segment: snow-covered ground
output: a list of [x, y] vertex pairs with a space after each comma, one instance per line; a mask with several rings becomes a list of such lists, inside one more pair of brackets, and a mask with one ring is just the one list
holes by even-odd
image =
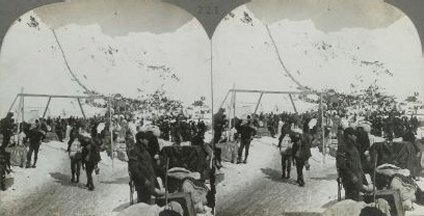
[[37, 164], [37, 168], [26, 169], [17, 167], [13, 167], [14, 185], [6, 191], [0, 191], [0, 215], [4, 216], [13, 215], [29, 215], [27, 216], [44, 215], [116, 215], [123, 209], [129, 205], [129, 192], [127, 167], [126, 163], [115, 160], [113, 170], [111, 161], [106, 155], [102, 153], [102, 160], [99, 165], [100, 171], [100, 175], [93, 175], [96, 191], [88, 191], [84, 186], [86, 182], [85, 172], [82, 170], [79, 184], [71, 183], [70, 163], [66, 151], [66, 144], [58, 142], [51, 142], [49, 143], [43, 143], [40, 148], [39, 159]]
[[[99, 175], [93, 174], [94, 184], [96, 188], [95, 191], [90, 191], [85, 188], [86, 180], [85, 170], [81, 170], [80, 183], [71, 183], [70, 161], [66, 152], [67, 143], [55, 142], [43, 143], [40, 148], [39, 157], [36, 168], [27, 168], [13, 167], [14, 172], [10, 175], [14, 178], [14, 183], [11, 188], [5, 191], [0, 191], [0, 216], [10, 216], [14, 215], [27, 216], [48, 216], [52, 215], [91, 216], [117, 216], [120, 212], [129, 207], [130, 198], [129, 189], [129, 178], [127, 168], [127, 163], [116, 159], [113, 162], [113, 168], [111, 159], [105, 153], [101, 153], [102, 160], [99, 164], [100, 171]], [[169, 145], [169, 143], [164, 141], [163, 145]], [[203, 215], [211, 215], [210, 211]], [[143, 211], [138, 214], [143, 215]]]
[[[280, 155], [275, 143], [279, 140], [267, 137], [252, 140], [248, 163], [239, 165], [224, 162], [224, 168], [217, 174], [219, 179], [221, 180], [217, 187], [217, 215], [223, 216], [234, 215], [321, 215], [325, 209], [333, 204], [337, 201], [337, 174], [335, 166], [335, 159], [330, 156], [323, 157], [317, 148], [312, 149], [312, 156], [309, 162], [311, 166], [309, 171], [304, 170], [305, 187], [300, 187], [296, 185], [296, 169], [292, 165], [291, 178], [289, 181], [281, 179], [281, 174]], [[406, 212], [407, 216], [420, 216], [424, 215], [424, 207], [415, 205], [415, 210]]]
[[318, 213], [323, 211], [322, 206], [332, 201], [337, 199], [337, 184], [335, 180], [337, 176], [336, 171], [334, 168], [335, 163], [334, 158], [326, 157], [325, 161], [317, 149], [312, 149], [313, 156], [310, 160], [311, 170], [304, 172], [306, 186], [302, 188], [297, 186], [295, 182], [296, 176], [296, 168], [292, 167], [291, 174], [292, 178], [289, 181], [281, 179], [281, 161], [279, 152], [276, 143], [279, 140], [267, 137], [263, 137], [252, 141], [248, 163], [240, 165], [228, 163], [224, 163], [224, 167], [220, 175], [224, 175], [224, 179], [217, 187], [217, 209], [218, 215], [280, 215], [283, 213], [295, 212], [310, 213]]
[[[225, 162], [224, 166], [218, 174], [217, 197], [217, 215], [279, 215], [284, 214], [319, 215], [337, 199], [337, 189], [335, 163], [334, 158], [327, 156], [323, 164], [323, 158], [317, 149], [312, 149], [313, 156], [309, 161], [312, 168], [308, 171], [304, 171], [306, 187], [298, 187], [295, 182], [296, 172], [293, 166], [291, 172], [292, 180], [281, 180], [280, 156], [276, 145], [277, 139], [266, 137], [252, 141], [248, 163], [238, 165]], [[0, 216], [19, 215], [27, 216], [46, 215], [98, 215], [115, 216], [129, 205], [129, 194], [127, 166], [125, 162], [115, 160], [113, 170], [111, 160], [102, 152], [102, 160], [99, 165], [101, 170], [99, 175], [94, 176], [96, 191], [89, 191], [84, 187], [86, 179], [83, 172], [78, 185], [71, 182], [69, 159], [65, 151], [66, 144], [58, 142], [42, 143], [37, 168], [28, 169], [13, 167], [14, 185], [6, 191], [0, 191]], [[406, 216], [424, 216], [424, 207], [415, 205], [415, 211], [406, 212]]]

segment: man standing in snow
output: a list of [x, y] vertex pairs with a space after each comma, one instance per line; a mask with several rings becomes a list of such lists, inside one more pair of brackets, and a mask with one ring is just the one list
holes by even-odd
[[364, 189], [363, 182], [363, 178], [364, 174], [361, 163], [361, 158], [358, 150], [356, 146], [356, 141], [357, 139], [355, 131], [353, 128], [348, 128], [344, 130], [343, 135], [339, 134], [338, 140], [339, 142], [336, 159], [336, 164], [338, 171], [339, 176], [341, 179], [343, 186], [345, 190], [345, 199], [351, 199], [355, 201], [360, 201], [360, 191]]
[[62, 120], [59, 115], [59, 117], [56, 121], [56, 124], [55, 131], [57, 135], [59, 141], [62, 142], [63, 142], [63, 129], [64, 129]]
[[282, 178], [286, 178], [289, 179], [290, 177], [291, 166], [292, 158], [292, 152], [291, 150], [292, 146], [292, 142], [290, 138], [289, 137], [290, 127], [290, 123], [288, 122], [284, 122], [286, 123], [283, 123], [281, 127], [280, 127], [278, 148], [280, 149], [282, 169]]
[[[364, 129], [362, 125], [361, 125], [357, 127], [356, 132], [357, 141], [356, 144], [357, 149], [360, 155], [361, 163], [364, 173], [368, 173], [371, 174], [371, 167], [369, 163], [368, 162], [367, 158], [369, 155], [370, 144], [370, 140], [368, 134]], [[367, 183], [365, 176], [363, 176], [364, 183], [368, 184]]]
[[156, 177], [153, 164], [153, 160], [148, 150], [148, 145], [149, 139], [148, 135], [144, 132], [140, 132], [136, 134], [136, 143], [133, 149], [128, 153], [129, 155], [128, 167], [130, 174], [131, 179], [134, 183], [137, 194], [138, 202], [142, 202], [144, 203], [151, 204], [151, 195], [160, 196], [164, 194], [164, 192], [160, 190], [155, 188]]
[[274, 131], [276, 124], [274, 116], [275, 116], [271, 111], [271, 113], [268, 117], [267, 124], [267, 128], [270, 133], [271, 137], [275, 138], [275, 129]]
[[311, 156], [310, 145], [309, 139], [308, 138], [308, 134], [302, 134], [302, 132], [299, 128], [299, 130], [294, 129], [294, 134], [289, 138], [291, 138], [293, 143], [292, 152], [297, 172], [297, 182], [301, 188], [305, 185], [303, 174], [303, 169], [305, 165]]
[[27, 154], [27, 159], [26, 168], [29, 168], [31, 165], [31, 161], [32, 155], [34, 152], [34, 162], [32, 166], [32, 168], [35, 168], [37, 163], [39, 147], [40, 147], [41, 143], [45, 136], [45, 132], [40, 129], [40, 126], [36, 126], [35, 124], [33, 125], [32, 125], [28, 133], [29, 143], [29, 150]]
[[71, 151], [70, 150], [71, 145], [75, 139], [79, 136], [79, 131], [80, 131], [79, 127], [72, 127], [72, 128], [69, 134], [69, 139], [68, 143], [67, 152]]
[[[215, 144], [219, 143], [220, 139], [221, 139], [222, 133], [224, 129], [226, 121], [225, 120], [226, 118], [225, 113], [225, 109], [221, 108], [220, 108], [218, 112], [213, 117], [213, 127], [214, 132], [213, 143]], [[222, 166], [221, 161], [221, 149], [216, 147], [215, 147], [214, 151], [216, 160], [215, 159], [216, 166], [219, 170]]]
[[256, 131], [255, 130], [250, 124], [251, 124], [250, 121], [243, 119], [240, 125], [236, 125], [236, 129], [238, 133], [239, 135], [240, 133], [240, 147], [238, 151], [238, 156], [237, 163], [240, 164], [243, 151], [244, 147], [245, 149], [245, 155], [243, 163], [247, 163], [247, 159], [249, 154], [249, 149], [252, 138], [254, 135]]
[[83, 160], [83, 167], [85, 167], [86, 172], [87, 182], [86, 187], [91, 191], [95, 189], [92, 176], [94, 170], [96, 169], [97, 165], [101, 160], [99, 146], [96, 145], [91, 138], [87, 137], [83, 137], [81, 140], [81, 145], [83, 146], [81, 155]]
[[222, 132], [224, 128], [225, 120], [225, 109], [221, 108], [220, 108], [218, 112], [213, 116], [214, 132], [214, 137], [213, 141], [215, 144], [218, 143], [221, 138]]
[[72, 174], [71, 182], [75, 183], [79, 183], [80, 171], [81, 167], [81, 163], [82, 155], [81, 157], [82, 149], [80, 139], [81, 141], [82, 137], [80, 134], [71, 144], [69, 154], [71, 165], [71, 176]]

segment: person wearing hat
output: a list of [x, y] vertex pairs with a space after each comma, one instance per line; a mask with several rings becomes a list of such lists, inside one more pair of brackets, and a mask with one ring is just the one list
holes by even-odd
[[74, 140], [71, 144], [69, 154], [68, 152], [69, 155], [71, 167], [71, 182], [75, 183], [79, 183], [80, 172], [81, 168], [81, 162], [82, 158], [81, 154], [82, 152], [82, 148], [80, 140], [84, 139], [83, 138], [81, 135], [74, 139]]
[[236, 128], [237, 132], [240, 136], [240, 146], [238, 152], [238, 156], [237, 163], [240, 164], [243, 151], [244, 148], [245, 150], [245, 156], [243, 162], [243, 163], [247, 163], [247, 159], [249, 154], [249, 149], [252, 138], [256, 132], [254, 128], [250, 126], [250, 122], [248, 120], [244, 119], [243, 119], [240, 125], [236, 125]]
[[[221, 140], [222, 134], [223, 131], [225, 127], [226, 121], [225, 109], [221, 107], [217, 113], [213, 115], [213, 144], [217, 144]], [[215, 161], [215, 165], [219, 170], [222, 166], [222, 159], [221, 157], [222, 149], [215, 146], [214, 151], [215, 158], [214, 163]]]
[[135, 189], [137, 192], [137, 196], [138, 202], [142, 202], [144, 203], [151, 204], [151, 196], [162, 196], [165, 192], [156, 188], [155, 187], [156, 177], [154, 168], [153, 164], [153, 160], [148, 150], [149, 136], [144, 132], [138, 132], [136, 135], [136, 143], [133, 149], [127, 153], [129, 158], [128, 165], [131, 180], [134, 182]]
[[364, 188], [363, 183], [363, 179], [364, 173], [362, 168], [360, 154], [356, 146], [356, 141], [357, 139], [355, 130], [352, 128], [346, 128], [343, 132], [343, 134], [339, 134], [338, 142], [338, 146], [336, 158], [336, 165], [338, 172], [340, 178], [342, 183], [345, 190], [345, 199], [351, 199], [355, 201], [361, 201], [360, 193]]
[[305, 165], [311, 156], [310, 145], [308, 134], [303, 134], [301, 129], [294, 129], [291, 138], [293, 143], [292, 150], [292, 156], [294, 160], [294, 164], [296, 165], [297, 177], [297, 181], [296, 181], [302, 188], [305, 184], [303, 174], [303, 169]]
[[159, 141], [157, 137], [151, 129], [150, 129], [145, 132], [148, 140], [147, 150], [149, 153], [152, 159], [152, 163], [155, 171], [156, 176], [160, 177], [164, 179], [164, 174], [159, 165], [160, 165], [160, 148]]
[[6, 116], [6, 117], [1, 120], [0, 123], [1, 133], [3, 136], [3, 138], [1, 147], [4, 151], [9, 144], [10, 140], [10, 139], [13, 133], [14, 125], [13, 113], [11, 112], [9, 112]]
[[290, 122], [286, 122], [282, 124], [279, 140], [278, 147], [280, 150], [281, 157], [282, 173], [282, 178], [286, 178], [289, 179], [290, 177], [291, 166], [292, 158], [292, 141], [289, 137], [290, 133]]
[[[26, 168], [29, 168], [30, 166], [33, 168], [35, 168], [37, 163], [38, 155], [39, 148], [41, 144], [41, 141], [44, 139], [45, 135], [44, 131], [41, 130], [40, 127], [35, 124], [33, 124], [28, 132], [29, 144], [29, 149], [27, 155], [27, 159]], [[34, 162], [32, 166], [31, 165], [31, 161], [32, 155], [34, 152]]]
[[69, 136], [69, 140], [67, 144], [68, 144], [67, 151], [68, 153], [70, 150], [71, 145], [73, 142], [79, 135], [80, 128], [77, 126], [73, 126], [70, 132]]
[[90, 137], [85, 137], [81, 136], [80, 135], [81, 139], [80, 141], [82, 146], [83, 146], [81, 155], [82, 157], [82, 165], [86, 172], [87, 182], [86, 187], [91, 191], [95, 189], [92, 176], [92, 175], [95, 169], [97, 174], [98, 171], [96, 169], [98, 164], [101, 160], [100, 152], [99, 148], [93, 141]]
[[[368, 134], [365, 130], [363, 126], [364, 125], [359, 124], [356, 129], [356, 135], [357, 139], [356, 142], [356, 146], [360, 155], [361, 160], [361, 164], [364, 172], [365, 173], [371, 174], [372, 172], [371, 163], [370, 165], [367, 159], [369, 156], [370, 144], [370, 140]], [[367, 181], [364, 174], [363, 179], [365, 184], [366, 183], [367, 185]]]

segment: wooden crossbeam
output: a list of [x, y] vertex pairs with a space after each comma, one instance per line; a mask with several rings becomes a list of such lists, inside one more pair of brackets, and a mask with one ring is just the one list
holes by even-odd
[[70, 98], [74, 99], [79, 98], [105, 98], [102, 96], [95, 96], [77, 95], [59, 95], [41, 94], [34, 94], [24, 93], [20, 93], [16, 96], [21, 97], [19, 96], [26, 97], [40, 97], [63, 98]]
[[278, 91], [260, 90], [255, 90], [237, 89], [230, 89], [229, 91], [233, 92], [244, 93], [255, 93], [272, 94], [317, 94], [316, 92], [310, 91]]

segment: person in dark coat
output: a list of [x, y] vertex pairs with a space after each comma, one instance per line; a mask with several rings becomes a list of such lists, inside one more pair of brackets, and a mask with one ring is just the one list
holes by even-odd
[[160, 166], [160, 155], [161, 155], [159, 142], [157, 137], [156, 137], [152, 131], [149, 131], [145, 132], [148, 139], [148, 151], [152, 159], [152, 163], [155, 171], [155, 175], [163, 180], [165, 179], [165, 172]]
[[[218, 144], [221, 139], [222, 133], [224, 129], [226, 123], [226, 119], [225, 110], [226, 109], [220, 108], [218, 112], [213, 116], [213, 129], [214, 131], [213, 144]], [[214, 149], [215, 159], [216, 157], [215, 163], [215, 165], [219, 170], [222, 166], [222, 160], [221, 155], [222, 151], [221, 148], [219, 148], [215, 147]]]
[[63, 134], [64, 126], [62, 121], [60, 117], [56, 120], [56, 124], [55, 131], [58, 137], [58, 140], [61, 142], [63, 142], [63, 138], [64, 138]]
[[153, 161], [151, 156], [148, 150], [148, 142], [149, 136], [144, 132], [140, 132], [136, 134], [136, 143], [133, 149], [129, 152], [129, 156], [128, 167], [131, 179], [134, 183], [137, 194], [138, 202], [142, 202], [144, 203], [151, 204], [151, 195], [160, 196], [164, 194], [164, 192], [160, 190], [155, 188], [156, 177], [153, 165]]
[[339, 145], [337, 151], [336, 164], [341, 181], [345, 190], [345, 199], [351, 199], [355, 201], [361, 201], [360, 193], [363, 188], [363, 178], [364, 174], [361, 163], [361, 159], [356, 143], [357, 138], [356, 135], [355, 130], [351, 128], [344, 129], [343, 135], [339, 133], [338, 141], [339, 139]]
[[[421, 150], [421, 144], [416, 138], [414, 134], [414, 130], [413, 128], [409, 128], [403, 136], [403, 141], [412, 143], [414, 151], [409, 152], [407, 161], [410, 161], [409, 166], [405, 166], [405, 169], [406, 168], [410, 169], [411, 175], [411, 177], [416, 178], [420, 176], [422, 171], [421, 164], [421, 159], [422, 155]], [[404, 167], [400, 167], [403, 168], [404, 168]]]
[[[38, 157], [38, 153], [41, 142], [45, 137], [45, 132], [40, 129], [40, 126], [32, 125], [29, 131], [27, 136], [29, 140], [29, 149], [27, 153], [27, 159], [26, 168], [29, 168], [30, 166], [33, 168], [37, 167], [36, 166], [37, 161]], [[31, 159], [33, 152], [34, 154], [34, 162], [32, 166], [31, 165]]]
[[3, 136], [3, 138], [1, 147], [4, 151], [9, 144], [10, 140], [10, 139], [13, 134], [14, 124], [13, 114], [14, 113], [10, 112], [6, 115], [6, 117], [1, 120], [0, 123], [1, 133]]
[[127, 156], [129, 157], [129, 153], [134, 149], [135, 143], [134, 136], [131, 131], [132, 130], [128, 130], [126, 133], [125, 139], [126, 149]]
[[413, 115], [412, 114], [410, 121], [410, 126], [414, 134], [417, 134], [417, 130], [419, 127], [419, 121], [417, 117]]
[[151, 131], [144, 132], [148, 138], [148, 151], [153, 159], [156, 160], [158, 160], [159, 159], [160, 149], [159, 143], [157, 138], [152, 131]]
[[213, 117], [214, 131], [214, 136], [213, 141], [215, 144], [218, 143], [221, 138], [225, 123], [225, 109], [221, 108]]
[[306, 163], [309, 159], [311, 156], [310, 145], [309, 140], [306, 134], [295, 133], [297, 134], [291, 136], [293, 144], [292, 151], [294, 162], [296, 166], [297, 174], [297, 181], [296, 181], [302, 188], [305, 184], [303, 174], [303, 167], [304, 169]]
[[275, 138], [275, 130], [274, 130], [276, 123], [274, 119], [274, 115], [272, 112], [268, 118], [267, 123], [267, 128], [270, 133], [271, 137]]
[[245, 150], [245, 156], [243, 162], [243, 163], [247, 163], [247, 159], [249, 154], [249, 149], [251, 141], [252, 140], [255, 133], [256, 132], [254, 128], [250, 126], [250, 122], [247, 120], [243, 120], [240, 125], [236, 125], [236, 128], [237, 132], [240, 136], [240, 147], [238, 151], [238, 157], [237, 162], [238, 164], [241, 163], [241, 159], [243, 151], [244, 148]]
[[96, 168], [98, 163], [101, 159], [100, 153], [99, 146], [96, 145], [91, 138], [87, 137], [83, 137], [80, 141], [82, 146], [83, 146], [82, 153], [83, 163], [83, 167], [85, 167], [87, 179], [87, 182], [86, 187], [91, 191], [95, 189], [92, 176], [93, 172]]
[[361, 161], [361, 165], [363, 169], [364, 172], [363, 181], [364, 184], [368, 184], [367, 179], [366, 181], [365, 173], [371, 174], [372, 170], [371, 166], [368, 161], [367, 158], [369, 156], [370, 144], [370, 140], [368, 134], [364, 129], [363, 127], [359, 126], [356, 130], [356, 135], [357, 139], [355, 143], [360, 156]]

